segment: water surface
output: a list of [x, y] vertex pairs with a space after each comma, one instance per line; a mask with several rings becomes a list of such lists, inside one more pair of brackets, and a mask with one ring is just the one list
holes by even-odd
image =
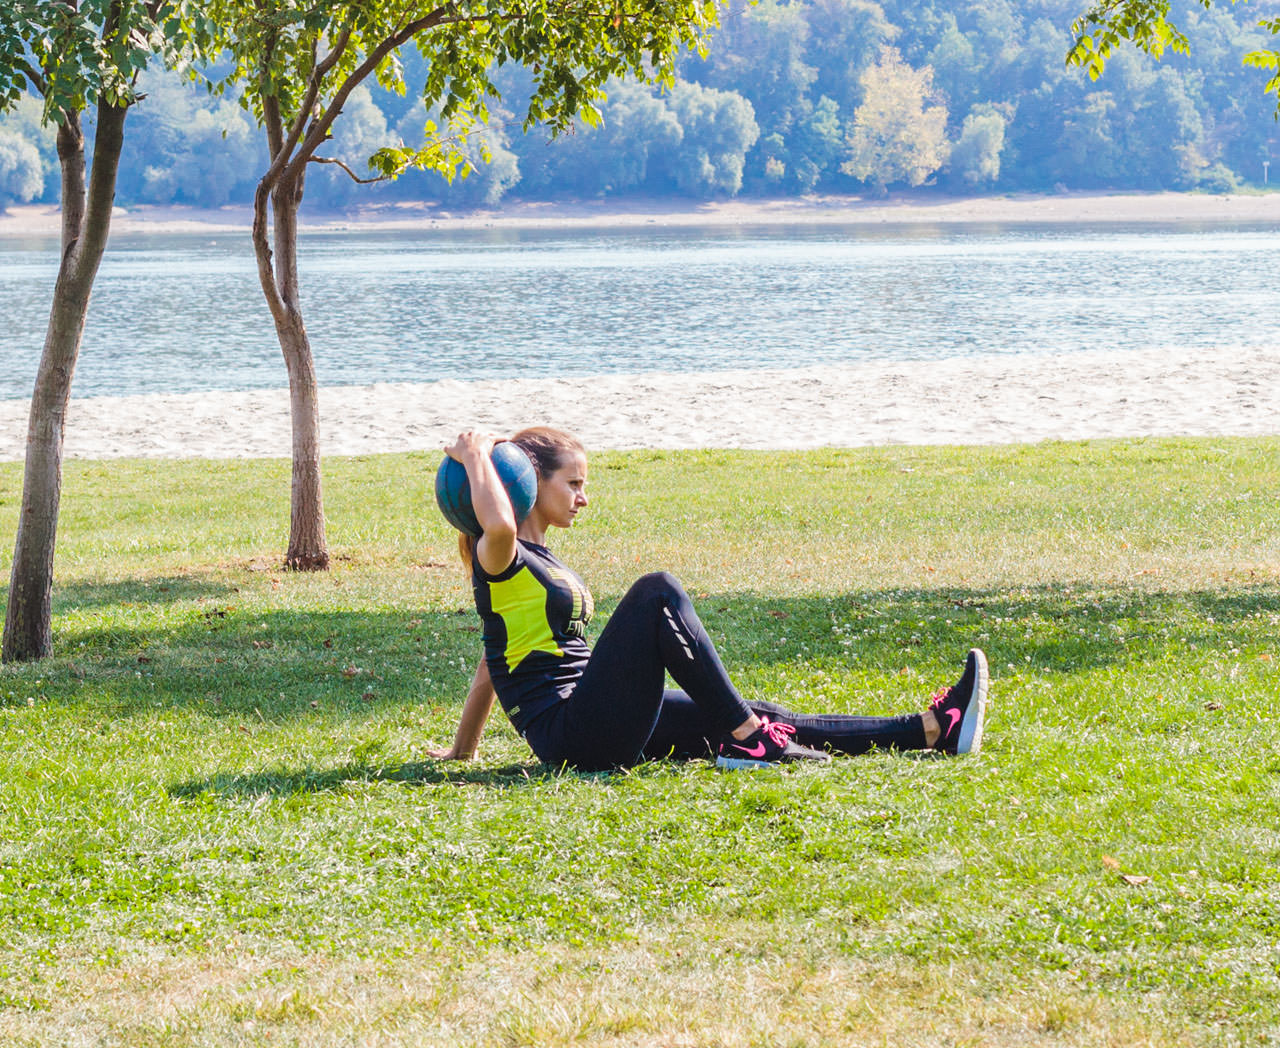
[[[976, 354], [1046, 354], [1093, 348], [1122, 350], [1273, 344], [1280, 335], [1276, 311], [1266, 308], [1280, 264], [1280, 239], [1273, 228], [1185, 225], [1163, 227], [1001, 226], [805, 227], [304, 234], [301, 247], [304, 306], [321, 382], [329, 385], [513, 376], [582, 377], [602, 372], [695, 371], [940, 358]], [[74, 389], [76, 396], [280, 387], [287, 381], [269, 316], [262, 298], [247, 234], [114, 236], [95, 290]], [[0, 400], [30, 396], [58, 257], [55, 239], [0, 240], [0, 312], [7, 336], [0, 343]]]

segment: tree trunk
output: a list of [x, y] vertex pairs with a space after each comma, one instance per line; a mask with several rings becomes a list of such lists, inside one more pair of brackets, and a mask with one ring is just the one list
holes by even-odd
[[[303, 194], [303, 178], [283, 179], [273, 185], [266, 180], [260, 183], [255, 201], [254, 241], [260, 278], [274, 321], [289, 379], [292, 444], [291, 523], [285, 565], [288, 570], [310, 571], [327, 570], [329, 565], [320, 469], [318, 388], [313, 356], [302, 315], [297, 265], [298, 214]], [[268, 201], [273, 215], [272, 228], [267, 230]]]
[[65, 418], [93, 285], [108, 237], [127, 107], [100, 105], [92, 171], [86, 201], [84, 140], [78, 113], [67, 113], [57, 135], [62, 181], [62, 256], [31, 405], [22, 496], [3, 637], [2, 657], [5, 662], [45, 658], [53, 653], [51, 618], [53, 568], [61, 490]]
[[286, 556], [286, 569], [304, 571], [327, 570], [329, 566], [321, 485], [319, 434], [318, 388], [311, 349], [302, 320], [298, 315], [296, 325], [287, 330], [277, 328], [289, 376], [292, 438], [291, 524], [289, 545]]

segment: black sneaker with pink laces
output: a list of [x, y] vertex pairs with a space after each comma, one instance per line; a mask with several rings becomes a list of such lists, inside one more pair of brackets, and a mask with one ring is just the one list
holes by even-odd
[[988, 687], [988, 669], [984, 653], [975, 647], [968, 654], [964, 671], [957, 684], [936, 693], [932, 698], [929, 709], [937, 720], [940, 734], [933, 746], [935, 750], [950, 754], [976, 753], [981, 749]]
[[780, 764], [807, 761], [823, 763], [831, 761], [827, 753], [796, 744], [791, 737], [795, 734], [794, 726], [770, 721], [767, 717], [761, 717], [761, 726], [745, 739], [739, 740], [728, 734], [720, 744], [716, 760], [716, 767], [725, 770], [748, 770], [774, 767]]

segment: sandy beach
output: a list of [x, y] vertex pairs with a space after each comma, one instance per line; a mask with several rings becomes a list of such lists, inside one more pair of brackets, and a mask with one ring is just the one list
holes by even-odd
[[[918, 191], [881, 199], [856, 196], [816, 195], [770, 200], [736, 199], [702, 202], [659, 199], [513, 203], [461, 213], [426, 203], [398, 203], [360, 206], [342, 214], [301, 211], [301, 225], [305, 231], [330, 232], [356, 228], [387, 230], [468, 230], [498, 228], [616, 228], [639, 226], [811, 225], [965, 223], [1124, 223], [1199, 222], [1280, 223], [1280, 192], [1259, 194], [1143, 193], [1096, 193], [1024, 194], [954, 198]], [[160, 233], [248, 233], [253, 218], [247, 205], [208, 210], [173, 206], [135, 206], [115, 209], [113, 234]], [[60, 214], [53, 205], [25, 205], [0, 213], [0, 236], [58, 235]]]
[[[363, 454], [439, 448], [461, 428], [481, 428], [507, 434], [524, 425], [547, 422], [573, 429], [593, 448], [800, 448], [905, 444], [989, 444], [1143, 436], [1280, 435], [1280, 346], [1249, 349], [1089, 352], [1055, 356], [966, 357], [942, 361], [691, 374], [600, 375], [572, 382], [546, 379], [327, 387], [321, 397], [323, 451], [327, 454]], [[1280, 193], [1263, 195], [1140, 194], [1023, 196], [949, 200], [932, 195], [873, 202], [853, 197], [679, 205], [670, 203], [515, 205], [498, 211], [453, 215], [418, 204], [311, 218], [310, 229], [538, 227], [787, 223], [1212, 221], [1280, 223]], [[287, 394], [276, 391], [74, 399], [68, 415], [67, 457], [288, 457], [290, 445]], [[138, 208], [117, 214], [114, 233], [247, 230], [246, 209], [216, 212]], [[25, 401], [0, 401], [0, 460], [19, 460], [24, 456], [28, 406]], [[33, 206], [0, 215], [0, 236], [56, 234], [57, 209]]]
[[[1252, 351], [1088, 353], [1040, 357], [960, 358], [938, 362], [690, 374], [604, 375], [582, 382], [547, 379], [328, 387], [321, 394], [323, 452], [346, 455], [438, 449], [463, 427], [508, 434], [525, 424], [552, 423], [575, 430], [594, 449], [725, 447], [766, 449], [909, 444], [997, 444], [1110, 437], [1280, 435], [1280, 347]], [[290, 448], [288, 398], [283, 391], [73, 399], [65, 445], [67, 457], [287, 457]], [[19, 401], [0, 401], [0, 460], [19, 460], [24, 455], [28, 405]]]

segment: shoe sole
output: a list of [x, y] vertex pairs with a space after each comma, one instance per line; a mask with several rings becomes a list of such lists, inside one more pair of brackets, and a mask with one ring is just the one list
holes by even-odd
[[955, 752], [957, 755], [971, 753], [980, 751], [983, 737], [989, 678], [987, 662], [984, 653], [978, 648], [970, 650], [969, 657], [975, 661], [974, 684], [971, 698], [962, 721]]
[[720, 770], [746, 771], [776, 768], [780, 766], [780, 762], [775, 762], [749, 758], [735, 758], [723, 756], [717, 756], [715, 764], [716, 768]]

